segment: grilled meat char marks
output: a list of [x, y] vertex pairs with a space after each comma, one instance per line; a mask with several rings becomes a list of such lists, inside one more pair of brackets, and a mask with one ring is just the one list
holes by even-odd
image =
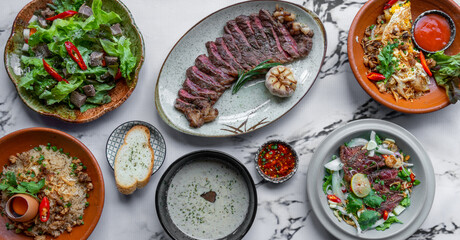
[[238, 75], [238, 71], [234, 68], [227, 62], [221, 57], [217, 49], [217, 47], [215, 43], [211, 41], [210, 41], [205, 44], [206, 46], [210, 61], [216, 66], [220, 68], [224, 72], [229, 75], [237, 77], [236, 76]]
[[207, 56], [203, 54], [203, 55], [198, 56], [195, 61], [195, 65], [198, 69], [207, 74], [211, 77], [215, 78], [220, 84], [227, 88], [231, 86], [231, 84], [235, 79], [234, 77], [230, 76], [225, 73], [219, 68], [217, 67], [213, 64], [211, 62]]
[[234, 20], [228, 21], [224, 28], [224, 36], [206, 43], [207, 55], [200, 55], [195, 60], [195, 65], [186, 70], [186, 79], [178, 93], [175, 106], [178, 110], [182, 111], [190, 123], [190, 127], [199, 127], [206, 123], [214, 120], [219, 113], [213, 106], [225, 90], [231, 86], [240, 72], [250, 70], [260, 63], [269, 59], [273, 62], [285, 63], [306, 55], [311, 51], [311, 36], [302, 34], [291, 36], [289, 31], [290, 27], [284, 25], [273, 19], [268, 11], [263, 10], [250, 16], [240, 15]]
[[227, 24], [224, 28], [225, 32], [233, 37], [236, 44], [241, 53], [243, 59], [249, 65], [253, 67], [257, 65], [261, 62], [260, 60], [265, 58], [263, 55], [257, 52], [257, 49], [252, 48], [248, 41], [244, 35], [244, 34], [239, 28], [237, 25], [235, 20], [232, 20], [227, 22]]
[[225, 89], [225, 87], [221, 85], [218, 81], [206, 74], [199, 70], [196, 66], [192, 66], [187, 69], [186, 74], [188, 78], [199, 86], [203, 88], [212, 90], [218, 92], [223, 92]]
[[297, 48], [297, 44], [284, 25], [274, 20], [270, 13], [267, 11], [263, 9], [262, 8], [259, 12], [259, 18], [261, 19], [262, 23], [266, 25], [267, 27], [270, 23], [272, 25], [279, 39], [281, 45], [284, 51], [286, 51], [291, 57], [295, 59], [300, 57], [300, 55]]
[[244, 71], [245, 69], [248, 70], [251, 68], [246, 64], [241, 65], [238, 61], [233, 55], [222, 37], [220, 37], [216, 39], [215, 43], [219, 54], [222, 58], [225, 61], [238, 71]]
[[380, 207], [376, 210], [382, 214], [385, 210], [391, 212], [399, 203], [404, 198], [399, 191], [394, 191], [390, 189], [390, 186], [403, 182], [398, 176], [398, 169], [395, 169], [386, 167], [383, 157], [376, 155], [372, 157], [367, 156], [367, 150], [362, 148], [364, 146], [348, 147], [342, 145], [340, 148], [340, 159], [344, 164], [343, 168], [344, 172], [344, 180], [350, 183], [352, 176], [357, 173], [362, 173], [367, 174], [367, 176], [372, 185], [372, 188], [381, 195], [385, 195], [388, 199], [382, 203]]

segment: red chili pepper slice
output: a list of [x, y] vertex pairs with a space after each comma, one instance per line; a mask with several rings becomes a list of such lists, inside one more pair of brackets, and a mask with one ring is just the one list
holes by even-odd
[[411, 183], [413, 183], [415, 180], [415, 174], [413, 173], [410, 174]]
[[65, 44], [66, 49], [71, 58], [77, 63], [82, 70], [86, 70], [87, 68], [87, 67], [79, 51], [75, 45], [71, 42], [70, 41], [66, 41]]
[[420, 51], [420, 60], [423, 68], [427, 74], [428, 74], [431, 78], [432, 74], [430, 70], [427, 65], [426, 60], [422, 51]]
[[60, 76], [55, 69], [52, 68], [45, 60], [44, 58], [43, 60], [43, 64], [46, 71], [55, 79], [59, 82], [63, 81], [67, 83], [69, 83], [68, 81]]
[[384, 10], [389, 8], [397, 2], [399, 0], [389, 0], [384, 6]]
[[52, 17], [46, 18], [46, 20], [51, 21], [53, 21], [57, 19], [62, 19], [73, 16], [74, 15], [78, 13], [78, 12], [71, 10], [67, 10], [69, 11], [66, 11]]
[[385, 79], [385, 76], [382, 74], [374, 72], [372, 72], [368, 74], [367, 77], [369, 80], [376, 81], [380, 81]]
[[119, 68], [114, 78], [114, 80], [118, 80], [122, 78], [122, 75], [120, 70]]
[[42, 200], [39, 206], [39, 212], [40, 220], [41, 222], [45, 222], [48, 221], [50, 214], [50, 206], [48, 198], [45, 196]]
[[333, 202], [337, 203], [341, 203], [341, 199], [336, 196], [332, 194], [328, 195], [327, 194], [327, 199]]
[[383, 213], [383, 219], [386, 220], [388, 219], [389, 215], [388, 211], [386, 209]]

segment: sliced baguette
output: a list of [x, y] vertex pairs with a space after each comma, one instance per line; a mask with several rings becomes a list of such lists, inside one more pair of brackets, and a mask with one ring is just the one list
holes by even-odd
[[133, 193], [138, 188], [146, 186], [150, 179], [154, 164], [154, 152], [150, 144], [150, 132], [147, 127], [140, 125], [136, 125], [129, 130], [124, 138], [124, 143], [119, 149], [116, 156], [114, 166], [115, 178], [117, 187], [120, 192], [127, 195]]

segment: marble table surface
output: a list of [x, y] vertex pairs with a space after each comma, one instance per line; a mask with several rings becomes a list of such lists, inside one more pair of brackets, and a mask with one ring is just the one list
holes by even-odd
[[[98, 160], [104, 176], [106, 191], [105, 205], [101, 218], [90, 239], [169, 239], [159, 223], [154, 204], [156, 186], [162, 174], [175, 159], [189, 152], [200, 149], [215, 149], [229, 153], [246, 165], [256, 183], [259, 198], [257, 215], [252, 227], [243, 239], [334, 239], [318, 221], [307, 204], [305, 184], [309, 162], [316, 147], [331, 131], [353, 120], [367, 118], [386, 119], [404, 127], [417, 137], [424, 146], [433, 163], [436, 176], [436, 196], [430, 213], [420, 229], [409, 239], [460, 239], [460, 204], [456, 204], [460, 195], [460, 149], [459, 145], [460, 127], [460, 105], [452, 105], [436, 112], [420, 115], [409, 115], [396, 112], [381, 105], [370, 98], [359, 85], [353, 75], [348, 62], [346, 42], [350, 25], [356, 13], [365, 1], [361, 0], [299, 0], [293, 1], [312, 10], [320, 16], [327, 30], [328, 48], [324, 66], [311, 90], [295, 108], [275, 123], [254, 132], [236, 137], [212, 139], [189, 136], [176, 131], [164, 123], [155, 109], [154, 98], [155, 83], [161, 66], [168, 53], [178, 39], [198, 21], [215, 11], [237, 1], [227, 0], [171, 0], [165, 1], [123, 0], [132, 13], [144, 37], [146, 45], [146, 59], [141, 71], [138, 85], [131, 97], [119, 108], [90, 123], [75, 125], [39, 115], [25, 106], [18, 96], [3, 67], [0, 67], [0, 137], [19, 129], [37, 126], [55, 128], [66, 132], [80, 139], [93, 153]], [[130, 120], [142, 120], [151, 123], [162, 132], [167, 144], [167, 154], [165, 164], [152, 178], [148, 185], [130, 196], [124, 196], [116, 190], [113, 172], [106, 160], [105, 151], [106, 140], [113, 129], [122, 123]], [[264, 182], [256, 173], [252, 160], [257, 148], [268, 139], [282, 138], [291, 143], [300, 155], [300, 169], [289, 183], [274, 185]], [[25, 0], [1, 0], [0, 15], [0, 55], [3, 56], [3, 47], [9, 37], [13, 20], [18, 12], [29, 1]]]

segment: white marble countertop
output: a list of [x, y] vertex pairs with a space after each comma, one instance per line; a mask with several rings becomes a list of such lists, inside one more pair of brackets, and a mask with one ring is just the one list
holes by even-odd
[[[296, 107], [277, 122], [257, 131], [238, 137], [211, 139], [188, 136], [174, 130], [164, 123], [157, 113], [154, 103], [155, 84], [161, 66], [168, 53], [178, 39], [197, 22], [211, 13], [237, 1], [225, 0], [171, 0], [165, 1], [123, 0], [131, 11], [145, 39], [146, 59], [140, 74], [139, 83], [132, 96], [119, 108], [90, 123], [77, 125], [39, 115], [25, 106], [18, 96], [3, 67], [0, 67], [0, 137], [19, 129], [38, 126], [54, 128], [67, 132], [81, 140], [93, 153], [98, 160], [104, 176], [106, 191], [105, 205], [101, 218], [90, 239], [169, 239], [159, 223], [155, 208], [155, 190], [161, 175], [174, 160], [189, 152], [200, 149], [217, 149], [233, 155], [246, 165], [256, 183], [259, 198], [257, 215], [252, 227], [244, 239], [326, 239], [333, 238], [314, 216], [307, 204], [305, 184], [309, 162], [316, 147], [331, 131], [355, 119], [368, 118], [383, 119], [397, 123], [415, 135], [425, 147], [433, 163], [436, 176], [436, 194], [430, 214], [419, 230], [410, 239], [460, 239], [460, 205], [456, 203], [460, 197], [460, 150], [458, 146], [460, 133], [460, 106], [454, 105], [433, 113], [418, 115], [409, 115], [395, 112], [377, 103], [368, 96], [355, 80], [348, 63], [346, 44], [349, 26], [364, 0], [299, 0], [293, 1], [315, 11], [322, 20], [327, 31], [328, 47], [326, 61], [316, 82], [310, 91]], [[142, 120], [151, 123], [162, 132], [167, 144], [167, 155], [165, 163], [144, 189], [138, 190], [131, 196], [123, 196], [116, 189], [112, 170], [106, 161], [105, 150], [106, 141], [112, 130], [120, 124], [130, 120]], [[268, 139], [283, 138], [293, 144], [300, 156], [299, 172], [287, 183], [279, 185], [266, 184], [256, 173], [252, 160], [258, 146]], [[3, 55], [3, 47], [9, 37], [13, 21], [17, 13], [29, 1], [25, 0], [6, 1], [2, 0], [0, 10], [0, 55]]]

